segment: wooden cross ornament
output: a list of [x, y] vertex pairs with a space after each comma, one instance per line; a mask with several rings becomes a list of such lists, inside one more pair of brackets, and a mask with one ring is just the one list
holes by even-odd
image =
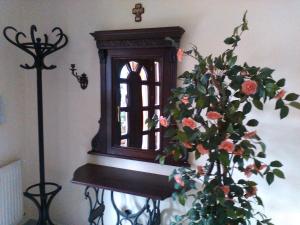
[[134, 6], [136, 7], [132, 9], [132, 14], [135, 14], [135, 22], [141, 22], [142, 20], [142, 15], [145, 11], [145, 10], [141, 3], [139, 3]]

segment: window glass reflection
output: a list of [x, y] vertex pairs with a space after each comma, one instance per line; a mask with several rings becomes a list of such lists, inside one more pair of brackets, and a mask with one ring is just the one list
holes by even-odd
[[122, 69], [120, 74], [120, 78], [124, 79], [128, 79], [127, 78], [129, 74], [129, 71], [126, 65], [124, 65]]
[[120, 106], [123, 107], [127, 107], [127, 84], [125, 83], [121, 83], [120, 86]]
[[143, 107], [145, 107], [149, 105], [149, 97], [148, 86], [146, 85], [142, 85], [142, 99]]
[[124, 111], [121, 111], [120, 114], [120, 121], [121, 131], [121, 135], [126, 135], [128, 132], [128, 113]]
[[155, 82], [159, 82], [160, 81], [159, 66], [159, 62], [154, 62], [155, 70]]
[[132, 71], [136, 72], [139, 64], [138, 63], [134, 61], [130, 61], [129, 64], [131, 68]]
[[148, 118], [148, 111], [143, 111], [143, 131], [149, 130], [148, 129], [148, 123], [147, 125], [146, 121]]
[[140, 76], [142, 80], [142, 81], [146, 81], [147, 79], [147, 73], [145, 67], [142, 67], [140, 74]]
[[142, 149], [148, 150], [146, 149], [148, 149], [149, 135], [143, 135], [142, 142]]
[[155, 86], [155, 105], [160, 105], [160, 86]]
[[155, 150], [159, 150], [160, 148], [160, 132], [155, 132]]

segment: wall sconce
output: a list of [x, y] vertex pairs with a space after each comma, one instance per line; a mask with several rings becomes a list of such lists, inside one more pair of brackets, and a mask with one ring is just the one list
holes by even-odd
[[76, 76], [77, 81], [79, 82], [82, 89], [86, 89], [88, 85], [88, 78], [86, 74], [84, 72], [82, 75], [78, 75], [78, 73], [74, 71], [78, 70], [75, 68], [75, 64], [71, 64], [71, 66], [70, 70], [72, 71], [72, 74], [75, 78]]

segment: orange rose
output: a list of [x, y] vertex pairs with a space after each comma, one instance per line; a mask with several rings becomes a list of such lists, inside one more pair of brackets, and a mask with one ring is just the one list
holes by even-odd
[[242, 93], [244, 93], [246, 95], [252, 95], [256, 93], [257, 91], [257, 83], [255, 81], [251, 80], [246, 80], [248, 81], [244, 81], [242, 84]]
[[185, 128], [186, 125], [186, 127], [190, 127], [191, 129], [195, 129], [197, 126], [196, 120], [195, 122], [190, 116], [189, 118], [185, 118], [182, 120], [182, 124]]
[[227, 139], [225, 141], [224, 139], [218, 147], [219, 149], [224, 150], [229, 153], [232, 153], [235, 147], [235, 146], [232, 141], [233, 140]]
[[191, 149], [193, 147], [191, 143], [189, 142], [184, 142], [182, 143], [185, 148]]
[[183, 98], [182, 96], [181, 102], [186, 105], [189, 104], [189, 97], [188, 96], [184, 96]]
[[250, 132], [245, 132], [243, 137], [246, 139], [251, 139], [256, 136], [256, 131], [252, 131]]
[[234, 151], [233, 154], [237, 156], [243, 156], [244, 152], [244, 149], [240, 147]]
[[285, 96], [286, 92], [286, 91], [282, 89], [283, 90], [280, 90], [274, 98], [277, 99], [281, 99]]
[[183, 49], [179, 48], [177, 52], [177, 60], [180, 62], [182, 62], [184, 54], [184, 53]]
[[202, 144], [198, 144], [196, 147], [196, 148], [200, 154], [204, 155], [209, 153], [209, 150], [205, 148]]
[[169, 122], [168, 121], [165, 117], [161, 116], [160, 115], [159, 122], [161, 125], [161, 126], [166, 127], [170, 126], [169, 125]]
[[245, 195], [246, 198], [252, 197], [252, 196], [256, 195], [257, 191], [257, 187], [255, 186], [251, 186], [247, 191], [247, 193]]
[[176, 182], [177, 183], [182, 187], [186, 186], [185, 185], [184, 181], [183, 181], [181, 176], [179, 175], [175, 175], [174, 178]]
[[200, 176], [205, 175], [205, 170], [203, 166], [199, 165], [198, 167], [197, 165], [197, 171]]
[[230, 187], [227, 185], [222, 185], [224, 186], [220, 186], [220, 189], [223, 191], [224, 195], [228, 195], [230, 191]]
[[209, 111], [211, 112], [208, 112], [206, 116], [207, 116], [208, 119], [213, 120], [217, 120], [223, 118], [223, 117], [220, 113], [213, 111]]

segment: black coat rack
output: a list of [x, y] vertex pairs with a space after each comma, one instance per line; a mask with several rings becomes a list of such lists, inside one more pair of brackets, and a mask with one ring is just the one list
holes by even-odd
[[[33, 57], [34, 62], [31, 66], [27, 64], [19, 65], [25, 69], [36, 69], [37, 73], [37, 97], [38, 119], [38, 128], [39, 150], [39, 162], [40, 182], [29, 187], [28, 187], [24, 193], [25, 196], [32, 200], [38, 209], [39, 215], [37, 225], [55, 225], [50, 218], [49, 212], [50, 204], [57, 193], [61, 190], [61, 186], [55, 183], [45, 182], [45, 169], [44, 146], [43, 112], [43, 101], [42, 78], [42, 70], [51, 70], [57, 67], [54, 65], [47, 66], [44, 62], [45, 57], [53, 53], [66, 46], [68, 39], [61, 29], [57, 27], [52, 30], [52, 33], [56, 33], [57, 40], [53, 43], [49, 43], [49, 39], [47, 34], [44, 34], [44, 41], [40, 38], [35, 36], [37, 29], [35, 25], [32, 25], [30, 32], [31, 42], [21, 42], [20, 37], [26, 38], [26, 35], [22, 32], [18, 32], [14, 27], [8, 26], [3, 31], [4, 37], [11, 43]], [[11, 39], [8, 34], [11, 31], [15, 32], [15, 39]], [[39, 188], [39, 193], [33, 193], [34, 188]], [[51, 190], [49, 191], [45, 190], [48, 186]]]

